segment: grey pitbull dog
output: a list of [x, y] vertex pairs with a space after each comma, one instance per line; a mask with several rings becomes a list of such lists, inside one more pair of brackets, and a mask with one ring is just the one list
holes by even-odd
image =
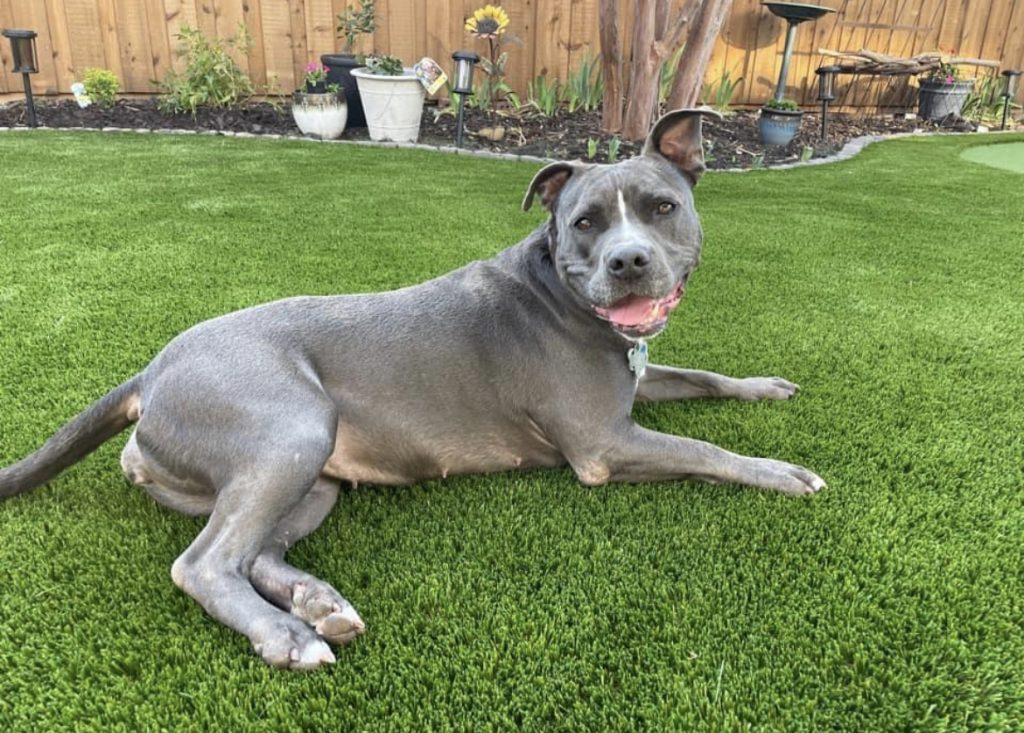
[[387, 293], [328, 297], [297, 297], [243, 310], [199, 324], [173, 339], [143, 371], [73, 418], [32, 455], [0, 472], [0, 498], [43, 484], [131, 424], [136, 425], [120, 459], [126, 475], [163, 505], [188, 514], [210, 514], [205, 528], [172, 566], [172, 579], [213, 617], [247, 637], [266, 663], [305, 670], [335, 661], [329, 644], [344, 644], [365, 630], [358, 613], [332, 586], [286, 563], [287, 548], [319, 526], [335, 503], [341, 483], [407, 484], [450, 474], [569, 464], [583, 483], [693, 479], [750, 485], [801, 496], [823, 488], [823, 480], [805, 468], [774, 460], [740, 456], [708, 443], [645, 430], [630, 419], [634, 401], [728, 396], [745, 400], [790, 398], [797, 386], [776, 377], [739, 379], [703, 372], [646, 364], [646, 339], [662, 331], [699, 259], [703, 239], [691, 192], [704, 170], [700, 110], [679, 110], [659, 119], [639, 157], [610, 166], [558, 162], [539, 170], [525, 194], [524, 209], [538, 196], [552, 216], [523, 241], [499, 254], [423, 284]]

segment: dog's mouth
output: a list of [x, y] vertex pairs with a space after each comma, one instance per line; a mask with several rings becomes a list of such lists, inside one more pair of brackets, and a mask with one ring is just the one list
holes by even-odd
[[610, 324], [616, 331], [630, 338], [642, 338], [656, 334], [664, 328], [672, 311], [679, 305], [684, 293], [684, 283], [680, 282], [669, 295], [659, 299], [636, 295], [628, 295], [607, 307], [593, 306], [595, 313]]

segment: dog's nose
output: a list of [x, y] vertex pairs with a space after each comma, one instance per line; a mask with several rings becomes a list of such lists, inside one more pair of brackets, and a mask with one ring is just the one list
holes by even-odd
[[609, 252], [606, 264], [609, 274], [619, 279], [626, 280], [638, 279], [644, 275], [651, 262], [651, 253], [649, 248], [642, 245], [631, 244], [617, 246]]

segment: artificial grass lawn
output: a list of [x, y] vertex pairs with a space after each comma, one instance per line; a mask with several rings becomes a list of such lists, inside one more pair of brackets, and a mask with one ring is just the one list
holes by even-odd
[[973, 146], [963, 151], [962, 156], [967, 160], [992, 166], [997, 168], [1024, 173], [1024, 143], [1009, 143]]
[[[803, 385], [798, 398], [786, 403], [746, 404], [708, 401], [641, 406], [636, 416], [649, 426], [809, 466], [831, 485], [815, 499], [796, 500], [748, 489], [683, 482], [583, 488], [567, 469], [456, 478], [414, 487], [347, 490], [323, 528], [292, 551], [293, 562], [335, 584], [358, 608], [369, 629], [330, 669], [306, 675], [267, 669], [242, 638], [216, 624], [169, 582], [169, 566], [203, 524], [163, 510], [123, 479], [117, 461], [123, 435], [47, 487], [0, 504], [0, 728], [7, 730], [846, 730], [850, 731], [1019, 730], [1024, 726], [1024, 377], [1024, 221], [1018, 175], [962, 161], [958, 154], [977, 137], [887, 142], [844, 164], [791, 171], [708, 175], [696, 193], [707, 236], [704, 263], [667, 332], [652, 344], [653, 360], [742, 375], [780, 374]], [[284, 142], [100, 134], [0, 134], [3, 181], [0, 257], [0, 465], [20, 458], [78, 410], [142, 367], [172, 336], [200, 319], [282, 296], [382, 289], [414, 283], [517, 242], [541, 217], [517, 208], [535, 166], [410, 152]]]

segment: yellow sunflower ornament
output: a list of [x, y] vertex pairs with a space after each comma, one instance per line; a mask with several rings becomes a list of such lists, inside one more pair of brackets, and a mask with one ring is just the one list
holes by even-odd
[[465, 29], [472, 34], [481, 39], [495, 39], [504, 34], [509, 24], [509, 17], [501, 6], [487, 5], [476, 10], [466, 21]]

